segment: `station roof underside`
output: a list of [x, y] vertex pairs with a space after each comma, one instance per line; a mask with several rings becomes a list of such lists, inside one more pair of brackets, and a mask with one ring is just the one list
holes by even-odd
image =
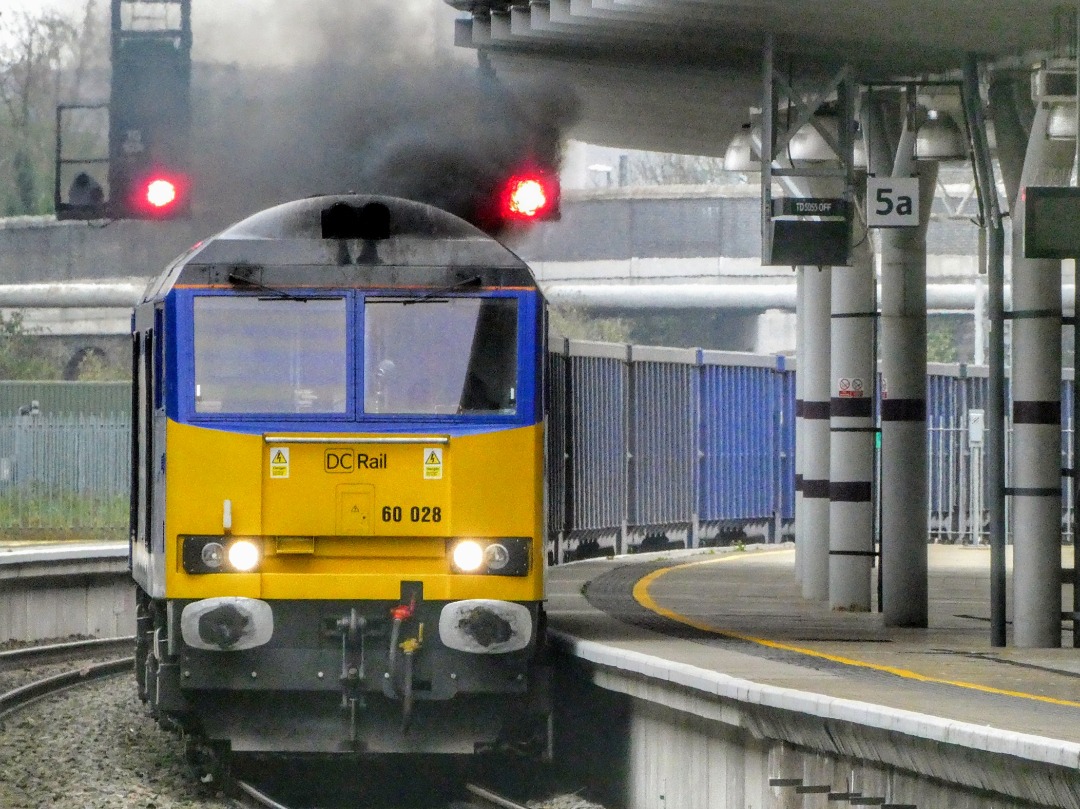
[[524, 2], [501, 0], [445, 0], [464, 14], [457, 22], [456, 44], [477, 49], [487, 55], [499, 78], [508, 82], [545, 80], [575, 90], [582, 111], [572, 136], [593, 142], [674, 152], [722, 155], [732, 134], [747, 120], [749, 107], [760, 105], [765, 36], [773, 34], [778, 65], [787, 65], [794, 82], [820, 80], [841, 64], [850, 64], [861, 81], [938, 77], [960, 69], [969, 53], [1001, 68], [1026, 69], [1035, 61], [1068, 55], [1075, 33], [1074, 10], [1064, 15], [1057, 0], [890, 0], [884, 3], [861, 0], [555, 0]]

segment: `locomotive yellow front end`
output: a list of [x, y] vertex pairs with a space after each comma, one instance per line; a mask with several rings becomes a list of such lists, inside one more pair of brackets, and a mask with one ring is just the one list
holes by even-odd
[[543, 664], [543, 306], [526, 266], [497, 243], [443, 212], [392, 199], [323, 198], [278, 207], [235, 226], [171, 267], [135, 314], [137, 370], [131, 562], [140, 593], [138, 668], [141, 692], [154, 713], [212, 745], [237, 752], [366, 754], [516, 751], [542, 756], [550, 744], [547, 668]]

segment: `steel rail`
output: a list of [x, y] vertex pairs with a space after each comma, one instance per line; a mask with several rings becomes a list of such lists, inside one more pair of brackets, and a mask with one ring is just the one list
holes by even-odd
[[90, 639], [53, 644], [28, 646], [2, 651], [0, 651], [0, 668], [13, 664], [18, 664], [75, 651], [91, 651], [98, 648], [110, 649], [115, 646], [122, 646], [134, 643], [134, 636], [124, 636], [122, 637]]
[[[266, 809], [291, 809], [287, 806], [276, 801], [250, 784], [246, 782], [234, 779], [233, 784], [239, 790], [257, 806]], [[241, 799], [234, 802], [239, 806], [243, 806], [245, 802]]]
[[86, 665], [82, 667], [27, 684], [0, 695], [0, 719], [5, 717], [41, 698], [68, 688], [88, 683], [105, 677], [130, 671], [134, 663], [134, 656], [109, 661]]
[[466, 790], [479, 799], [502, 809], [528, 809], [525, 805], [517, 803], [499, 795], [487, 789], [474, 784], [468, 783], [466, 786]]

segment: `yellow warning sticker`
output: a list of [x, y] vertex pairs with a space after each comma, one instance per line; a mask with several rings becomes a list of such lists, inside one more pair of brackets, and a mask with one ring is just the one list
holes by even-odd
[[289, 476], [289, 448], [270, 448], [270, 479], [287, 479]]
[[423, 478], [428, 480], [443, 479], [443, 452], [442, 448], [425, 448], [423, 451]]

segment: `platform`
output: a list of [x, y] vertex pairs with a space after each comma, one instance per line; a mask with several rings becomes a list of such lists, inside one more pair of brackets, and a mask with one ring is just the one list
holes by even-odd
[[550, 570], [548, 585], [549, 625], [567, 636], [695, 667], [762, 685], [883, 707], [883, 716], [911, 712], [978, 727], [1057, 740], [1067, 749], [1080, 742], [1080, 650], [1071, 648], [1071, 634], [1062, 636], [1066, 649], [993, 648], [990, 644], [990, 555], [988, 547], [930, 546], [930, 626], [926, 629], [886, 629], [881, 614], [833, 612], [827, 605], [802, 599], [794, 572], [795, 553], [790, 545], [710, 552], [682, 552], [579, 562]]
[[80, 637], [118, 637], [130, 635], [135, 627], [135, 590], [129, 572], [127, 543], [74, 542], [33, 543], [0, 543], [0, 644], [34, 642]]

